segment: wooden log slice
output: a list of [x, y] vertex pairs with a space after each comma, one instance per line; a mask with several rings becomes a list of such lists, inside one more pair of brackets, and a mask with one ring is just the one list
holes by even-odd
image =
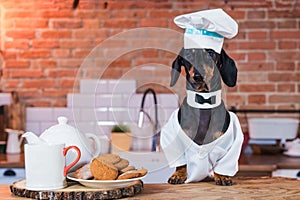
[[98, 200], [107, 199], [117, 199], [127, 197], [131, 197], [142, 192], [143, 186], [143, 181], [138, 180], [127, 186], [122, 188], [106, 189], [89, 188], [82, 185], [76, 182], [68, 182], [68, 187], [56, 190], [46, 191], [41, 191], [27, 190], [25, 187], [25, 180], [21, 180], [13, 183], [10, 187], [11, 193], [16, 196], [29, 198], [36, 199], [49, 199], [54, 200], [58, 199], [71, 200], [78, 200], [76, 199], [85, 200], [91, 200], [100, 199]]

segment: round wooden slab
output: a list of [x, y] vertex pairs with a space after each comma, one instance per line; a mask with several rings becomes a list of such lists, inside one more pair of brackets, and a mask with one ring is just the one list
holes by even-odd
[[122, 188], [108, 189], [103, 189], [91, 188], [85, 187], [80, 184], [76, 182], [68, 182], [68, 186], [65, 188], [56, 190], [48, 191], [41, 191], [27, 190], [25, 187], [25, 180], [21, 180], [14, 183], [10, 186], [11, 193], [17, 196], [35, 199], [80, 199], [84, 200], [103, 199], [116, 199], [126, 197], [131, 197], [141, 192], [143, 187], [143, 182], [139, 180], [134, 182], [127, 186]]

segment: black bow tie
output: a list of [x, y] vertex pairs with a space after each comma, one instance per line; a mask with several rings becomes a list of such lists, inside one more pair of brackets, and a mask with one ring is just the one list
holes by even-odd
[[216, 96], [211, 96], [210, 98], [206, 99], [202, 96], [198, 94], [196, 94], [195, 98], [195, 102], [200, 103], [198, 104], [202, 104], [206, 103], [211, 104], [211, 105], [216, 103]]

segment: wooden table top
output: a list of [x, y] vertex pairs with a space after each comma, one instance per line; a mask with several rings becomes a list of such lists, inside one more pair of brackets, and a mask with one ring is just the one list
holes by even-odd
[[[207, 199], [255, 199], [288, 199], [295, 200], [300, 198], [300, 180], [294, 179], [275, 177], [272, 178], [268, 177], [238, 177], [234, 179], [234, 186], [218, 186], [213, 182], [205, 182], [184, 184], [180, 185], [162, 184], [145, 184], [142, 192], [129, 199], [177, 199], [181, 198], [186, 199], [200, 199], [198, 198]], [[0, 188], [0, 197], [4, 199], [16, 200], [19, 199], [27, 199], [14, 196], [11, 193], [8, 185], [2, 185]]]

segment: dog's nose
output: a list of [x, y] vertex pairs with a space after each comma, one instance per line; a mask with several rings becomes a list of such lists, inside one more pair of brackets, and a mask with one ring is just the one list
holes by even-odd
[[202, 82], [203, 81], [203, 77], [199, 74], [195, 74], [193, 78], [196, 82]]

